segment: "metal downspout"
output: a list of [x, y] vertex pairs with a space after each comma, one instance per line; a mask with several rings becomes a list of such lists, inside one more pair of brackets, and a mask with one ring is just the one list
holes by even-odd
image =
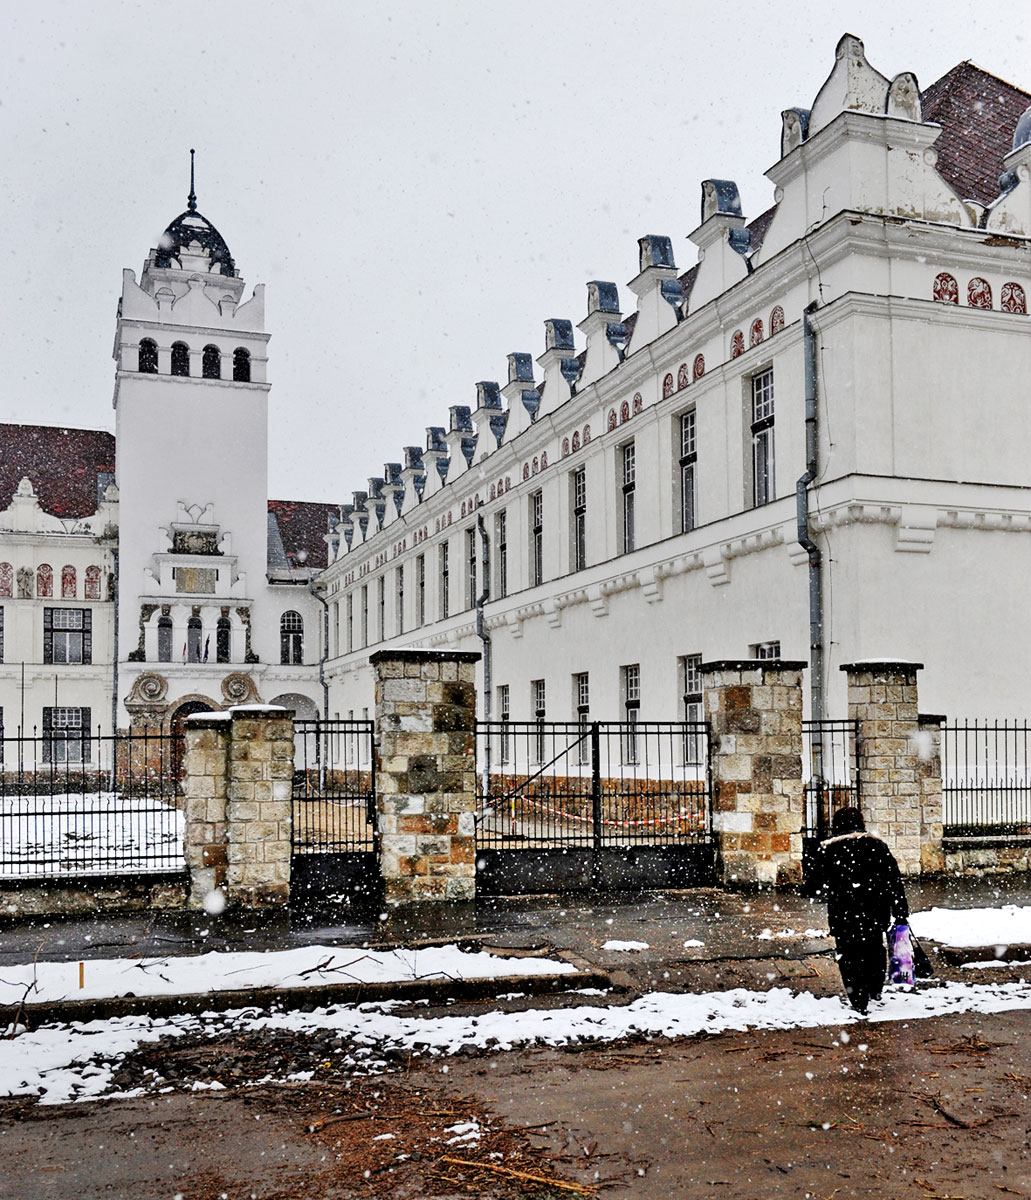
[[[483, 720], [488, 721], [491, 715], [492, 661], [492, 648], [491, 639], [485, 628], [484, 607], [490, 596], [490, 546], [482, 513], [477, 513], [477, 525], [481, 542], [481, 563], [482, 589], [476, 601], [476, 634], [483, 646], [483, 698], [482, 702]], [[489, 796], [490, 766], [490, 737], [484, 738], [483, 774], [482, 796]]]
[[809, 510], [809, 488], [818, 475], [818, 439], [816, 391], [817, 375], [815, 341], [809, 315], [819, 307], [815, 301], [808, 306], [803, 315], [803, 334], [805, 383], [806, 470], [796, 483], [797, 542], [808, 552], [808, 569], [811, 717], [815, 722], [824, 718], [824, 658], [822, 560], [821, 551], [810, 535]]
[[323, 606], [323, 628], [322, 651], [319, 662], [319, 678], [323, 693], [323, 720], [328, 722], [329, 702], [329, 689], [325, 676], [324, 665], [328, 658], [329, 638], [329, 606], [327, 601], [315, 590], [313, 577], [308, 579], [308, 590], [311, 596]]
[[114, 593], [113, 600], [114, 607], [113, 614], [113, 692], [111, 706], [112, 738], [117, 734], [119, 675], [119, 551], [117, 546], [112, 548], [113, 564]]

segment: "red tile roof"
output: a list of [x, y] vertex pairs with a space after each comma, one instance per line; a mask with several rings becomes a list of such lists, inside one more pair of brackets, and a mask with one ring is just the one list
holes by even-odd
[[1018, 119], [1031, 104], [1031, 95], [967, 61], [959, 64], [925, 90], [922, 97], [924, 121], [942, 124], [943, 130], [934, 147], [938, 154], [937, 170], [964, 199], [972, 199], [986, 205], [999, 195], [998, 178], [1004, 171], [1003, 158], [1011, 149], [1013, 135]]
[[328, 564], [328, 551], [323, 537], [329, 530], [328, 520], [331, 515], [335, 521], [339, 519], [339, 505], [316, 502], [269, 500], [267, 509], [275, 517], [286, 554], [290, 556], [303, 549], [306, 553], [304, 566], [322, 569]]
[[98, 504], [98, 474], [113, 474], [115, 467], [115, 440], [112, 434], [100, 431], [30, 425], [0, 424], [0, 510], [7, 508], [22, 478], [27, 476], [31, 481], [43, 510], [59, 517], [79, 518], [94, 514]]

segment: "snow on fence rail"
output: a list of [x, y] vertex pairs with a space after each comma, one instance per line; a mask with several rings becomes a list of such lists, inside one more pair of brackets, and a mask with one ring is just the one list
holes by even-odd
[[94, 735], [82, 730], [49, 730], [0, 742], [0, 880], [177, 871], [185, 869], [183, 853], [184, 825], [180, 791], [181, 749], [177, 738], [165, 734]]

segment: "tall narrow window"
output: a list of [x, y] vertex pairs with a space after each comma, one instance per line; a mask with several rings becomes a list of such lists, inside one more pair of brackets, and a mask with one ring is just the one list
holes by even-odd
[[546, 711], [545, 702], [545, 679], [531, 681], [531, 705], [536, 728], [534, 740], [534, 761], [538, 763], [545, 762], [546, 736], [544, 721]]
[[751, 378], [751, 419], [753, 480], [753, 505], [757, 507], [769, 503], [775, 499], [774, 442], [774, 389], [773, 370], [770, 368]]
[[640, 664], [630, 664], [622, 668], [622, 687], [626, 726], [624, 742], [624, 763], [635, 764], [639, 761], [637, 724], [638, 724], [641, 697], [640, 688]]
[[232, 638], [231, 621], [226, 617], [220, 617], [216, 626], [216, 659], [218, 663], [228, 664], [231, 660], [231, 650]]
[[426, 624], [426, 570], [425, 555], [421, 554], [416, 559], [416, 623], [419, 628]]
[[635, 443], [629, 442], [620, 448], [621, 472], [621, 491], [622, 495], [621, 516], [622, 552], [627, 553], [632, 552], [636, 547], [635, 508], [636, 466]]
[[680, 500], [681, 532], [692, 531], [696, 525], [696, 411], [692, 409], [680, 415]]
[[291, 610], [284, 613], [281, 618], [280, 627], [281, 664], [288, 665], [298, 665], [303, 663], [303, 619], [298, 612]]
[[355, 649], [354, 640], [354, 592], [348, 592], [346, 599], [346, 616], [345, 623], [346, 645], [346, 651], [349, 653]]
[[200, 663], [202, 656], [202, 639], [203, 631], [201, 619], [195, 616], [189, 619], [187, 626], [186, 659], [191, 663]]
[[477, 594], [477, 531], [475, 526], [466, 530], [466, 608], [476, 608]]
[[210, 344], [203, 347], [202, 358], [202, 377], [208, 379], [221, 379], [221, 353], [218, 346]]
[[395, 599], [396, 607], [396, 630], [398, 635], [405, 633], [405, 596], [404, 573], [404, 564], [399, 564], [396, 571]]
[[360, 626], [359, 630], [361, 638], [361, 645], [363, 649], [369, 645], [368, 631], [368, 585], [363, 585], [361, 589], [360, 604]]
[[171, 348], [171, 375], [176, 376], [188, 377], [190, 373], [190, 354], [188, 345], [182, 342], [174, 342]]
[[578, 745], [577, 761], [581, 766], [590, 760], [590, 748], [588, 740], [589, 710], [589, 675], [586, 671], [573, 675], [574, 697], [574, 703], [580, 738]]
[[570, 474], [572, 516], [571, 543], [571, 567], [575, 572], [585, 569], [587, 564], [586, 547], [586, 513], [587, 509], [586, 490], [586, 472], [582, 465]]
[[438, 551], [440, 596], [439, 605], [441, 619], [446, 619], [450, 612], [450, 579], [449, 556], [449, 544], [446, 540], [441, 542]]
[[66, 565], [62, 568], [61, 577], [61, 597], [65, 599], [72, 599], [76, 598], [77, 590], [77, 575], [75, 567], [71, 565]]
[[543, 495], [542, 490], [537, 490], [529, 496], [530, 535], [529, 560], [530, 574], [530, 586], [537, 586], [543, 583]]
[[251, 382], [251, 357], [249, 351], [241, 347], [234, 350], [233, 357], [233, 382]]
[[771, 640], [750, 645], [750, 653], [752, 658], [758, 660], [776, 660], [781, 658], [781, 644], [779, 640]]
[[92, 565], [87, 567], [85, 572], [84, 593], [85, 599], [90, 600], [99, 600], [101, 597], [101, 571], [99, 567]]
[[386, 582], [385, 575], [380, 575], [377, 580], [377, 640], [381, 642], [386, 638], [385, 611], [386, 604], [385, 600]]
[[[703, 720], [703, 699], [700, 667], [702, 655], [698, 654], [683, 656], [680, 661], [684, 721], [690, 724], [699, 723]], [[684, 761], [686, 765], [699, 765], [702, 760], [703, 738], [698, 730], [690, 728], [685, 731], [684, 744]]]
[[499, 720], [502, 724], [499, 740], [499, 759], [502, 764], [508, 763], [510, 759], [510, 741], [509, 732], [507, 727], [511, 719], [510, 698], [510, 685], [498, 685], [497, 691]]
[[164, 616], [159, 619], [157, 629], [157, 657], [159, 662], [171, 662], [173, 647], [173, 623], [170, 617]]
[[139, 342], [138, 359], [138, 369], [140, 373], [158, 373], [158, 350], [156, 342], [152, 339], [144, 338]]
[[507, 596], [508, 588], [508, 553], [507, 530], [507, 510], [500, 510], [495, 517], [495, 549], [497, 565], [496, 593], [498, 598], [503, 598]]

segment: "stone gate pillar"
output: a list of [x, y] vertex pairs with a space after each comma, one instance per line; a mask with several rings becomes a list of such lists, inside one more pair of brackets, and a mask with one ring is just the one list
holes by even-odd
[[292, 713], [278, 706], [239, 706], [222, 713], [197, 714], [187, 718], [185, 854], [191, 877], [190, 906], [200, 908], [206, 895], [217, 887], [223, 890], [227, 903], [233, 907], [260, 908], [285, 905], [289, 902], [294, 745]]
[[800, 661], [768, 660], [722, 660], [701, 664], [706, 716], [712, 729], [713, 823], [722, 883], [732, 886], [801, 884], [802, 878], [802, 830], [803, 808], [802, 756], [802, 672], [808, 664]]
[[469, 901], [475, 898], [475, 665], [481, 656], [475, 652], [400, 649], [376, 651], [369, 659], [376, 672], [376, 716], [379, 747], [376, 779], [380, 863], [386, 901], [394, 906], [427, 901]]
[[888, 843], [904, 875], [919, 875], [922, 870], [937, 871], [943, 868], [940, 754], [938, 750], [940, 719], [931, 718], [922, 730], [918, 710], [917, 673], [924, 664], [896, 660], [866, 661], [841, 665], [847, 676], [849, 717], [857, 723], [857, 757], [860, 803], [870, 828]]

